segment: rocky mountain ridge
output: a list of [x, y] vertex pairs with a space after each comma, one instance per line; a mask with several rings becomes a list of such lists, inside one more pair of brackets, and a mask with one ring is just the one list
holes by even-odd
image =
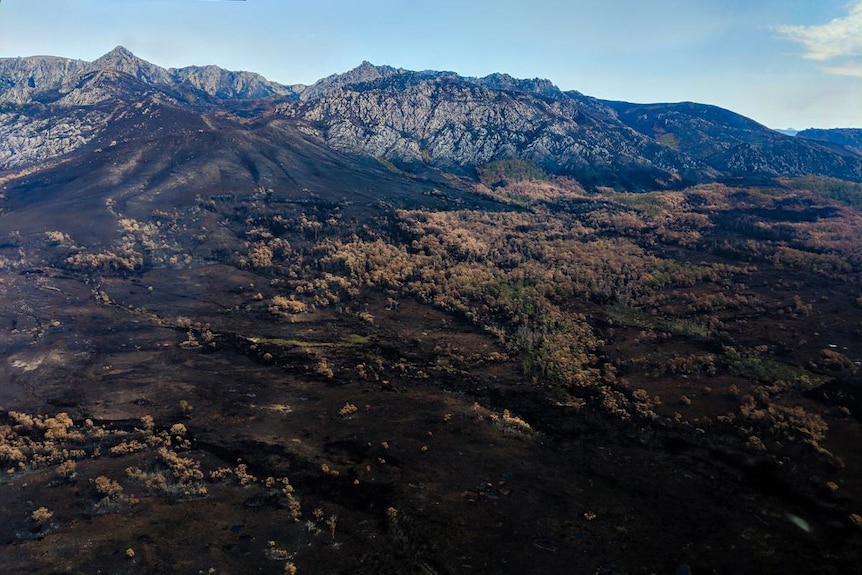
[[[812, 139], [786, 136], [728, 110], [694, 103], [644, 105], [602, 101], [574, 91], [563, 92], [546, 79], [516, 79], [502, 73], [474, 79], [443, 71], [413, 71], [365, 63], [347, 73], [328, 76], [309, 86], [284, 86], [250, 72], [232, 72], [213, 66], [166, 69], [142, 60], [121, 46], [92, 62], [43, 56], [0, 60], [0, 169], [21, 168], [90, 147], [94, 149], [132, 137], [129, 123], [116, 120], [167, 109], [182, 110], [196, 116], [242, 113], [250, 127], [283, 120], [338, 152], [375, 158], [405, 171], [441, 170], [473, 177], [478, 167], [497, 160], [529, 161], [549, 174], [573, 177], [590, 189], [602, 186], [637, 190], [673, 188], [701, 182], [750, 180], [817, 174], [862, 182], [862, 153], [855, 148]], [[140, 121], [134, 137], [149, 137]]]
[[384, 158], [410, 171], [423, 164], [469, 174], [474, 167], [498, 160], [517, 159], [533, 162], [549, 173], [573, 175], [586, 185], [672, 185], [674, 180], [718, 176], [708, 166], [661, 146], [617, 121], [609, 110], [594, 100], [580, 96], [544, 97], [518, 90], [504, 90], [486, 87], [482, 80], [466, 79], [455, 76], [407, 73], [342, 87], [322, 98], [297, 102], [289, 101], [279, 104], [276, 113], [302, 123], [333, 147], [343, 151]]
[[216, 66], [194, 66], [166, 69], [139, 58], [125, 48], [119, 46], [92, 62], [48, 56], [0, 59], [0, 103], [26, 104], [35, 99], [42, 100], [49, 94], [62, 95], [68, 93], [87, 75], [100, 71], [108, 71], [126, 74], [149, 86], [158, 86], [191, 91], [217, 99], [252, 99], [292, 95], [304, 86], [291, 87], [272, 82], [257, 73], [225, 70]]

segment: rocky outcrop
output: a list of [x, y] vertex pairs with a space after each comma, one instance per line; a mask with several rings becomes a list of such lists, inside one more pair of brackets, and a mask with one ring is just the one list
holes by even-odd
[[78, 109], [67, 115], [42, 115], [23, 112], [0, 112], [0, 170], [31, 165], [64, 155], [81, 147], [92, 141], [107, 122], [109, 115], [102, 111]]
[[28, 104], [32, 102], [37, 94], [43, 94], [49, 92], [62, 92], [82, 74], [89, 70], [90, 63], [78, 60], [46, 56], [33, 56], [35, 57], [0, 59], [0, 103]]

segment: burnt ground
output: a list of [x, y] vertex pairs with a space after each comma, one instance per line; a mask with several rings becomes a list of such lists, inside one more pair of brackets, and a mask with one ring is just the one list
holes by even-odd
[[[18, 573], [173, 572], [266, 573], [282, 571], [286, 556], [302, 573], [557, 573], [671, 573], [686, 563], [694, 573], [755, 572], [841, 572], [860, 557], [860, 537], [845, 520], [856, 497], [856, 459], [847, 460], [847, 487], [817, 498], [783, 480], [781, 469], [753, 455], [741, 455], [670, 430], [623, 423], [575, 405], [551, 404], [542, 389], [526, 383], [514, 360], [483, 361], [498, 343], [464, 320], [411, 301], [389, 311], [382, 296], [367, 299], [374, 324], [328, 312], [315, 313], [292, 324], [248, 316], [236, 288], [249, 283], [241, 272], [187, 269], [181, 298], [168, 289], [140, 287], [158, 278], [158, 271], [134, 281], [116, 279], [102, 287], [117, 296], [113, 305], [94, 305], [89, 287], [77, 279], [49, 274], [5, 274], [3, 284], [4, 306], [18, 322], [4, 328], [3, 410], [41, 414], [69, 413], [76, 430], [91, 425], [122, 435], [54, 441], [53, 449], [82, 448], [74, 478], [59, 480], [55, 463], [11, 467], [0, 485], [5, 522], [0, 532], [4, 569]], [[200, 463], [207, 496], [159, 493], [128, 476], [127, 467], [157, 465], [153, 449], [115, 456], [104, 452], [139, 431], [148, 414], [160, 430], [182, 422], [191, 444], [177, 452]], [[152, 319], [167, 309], [210, 320], [216, 345], [183, 349], [187, 331]], [[272, 347], [272, 357], [265, 359], [232, 340], [227, 333], [254, 335], [306, 343]], [[96, 476], [114, 478], [135, 501], [100, 509]], [[288, 477], [302, 506], [302, 518], [294, 522], [282, 497], [265, 486], [265, 477]], [[209, 478], [209, 472], [242, 462], [256, 479], [242, 486], [237, 480]], [[361, 380], [354, 366], [379, 357], [383, 368]], [[30, 514], [42, 505], [54, 513], [48, 525], [35, 526]], [[856, 438], [857, 423], [837, 427], [836, 440]], [[326, 354], [333, 375], [318, 373], [320, 355]], [[506, 423], [504, 408], [530, 424]], [[325, 521], [337, 516], [334, 533]]]
[[[233, 141], [249, 165], [237, 170], [235, 149], [208, 134], [186, 136], [168, 158], [155, 140], [139, 152], [123, 146], [45, 172], [8, 179], [0, 205], [0, 458], [0, 560], [8, 573], [418, 573], [849, 573], [862, 561], [862, 456], [859, 451], [861, 343], [859, 217], [842, 208], [762, 223], [756, 215], [773, 200], [753, 190], [748, 220], [722, 207], [737, 191], [697, 190], [707, 201], [692, 225], [649, 195], [611, 200], [584, 197], [565, 219], [527, 196], [509, 206], [437, 174], [435, 181], [411, 180], [369, 160], [334, 169], [344, 158], [297, 143], [268, 151], [263, 141]], [[530, 338], [587, 349], [568, 373], [563, 368], [571, 358], [552, 347], [529, 347]], [[566, 327], [569, 340], [542, 339]], [[532, 193], [545, 198], [545, 181]]]

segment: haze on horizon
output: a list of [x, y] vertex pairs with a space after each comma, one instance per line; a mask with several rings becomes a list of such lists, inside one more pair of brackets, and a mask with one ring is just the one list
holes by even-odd
[[576, 90], [597, 98], [638, 102], [694, 101], [726, 107], [773, 128], [862, 127], [862, 0], [823, 0], [819, 2], [776, 0], [658, 0], [648, 3], [626, 0], [443, 0], [432, 2], [321, 0], [315, 3], [256, 0], [238, 2], [191, 0], [4, 0], [0, 6], [0, 57], [51, 55], [92, 60], [121, 44], [142, 58], [165, 67], [213, 64], [229, 69], [254, 71], [283, 84], [306, 83], [355, 67], [363, 60], [416, 70], [450, 70], [469, 77], [501, 72], [517, 77], [545, 77], [565, 90]]

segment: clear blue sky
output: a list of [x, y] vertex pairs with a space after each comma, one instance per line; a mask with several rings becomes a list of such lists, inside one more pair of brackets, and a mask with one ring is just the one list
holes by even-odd
[[517, 77], [546, 77], [565, 90], [574, 89], [595, 97], [640, 102], [696, 101], [724, 106], [772, 127], [862, 127], [862, 0], [232, 0], [3, 0], [0, 4], [0, 57], [48, 54], [91, 60], [121, 44], [143, 58], [166, 67], [214, 64], [230, 69], [255, 71], [282, 83], [310, 83], [324, 76], [353, 68], [364, 60], [403, 68], [449, 70], [474, 77], [502, 71]]

